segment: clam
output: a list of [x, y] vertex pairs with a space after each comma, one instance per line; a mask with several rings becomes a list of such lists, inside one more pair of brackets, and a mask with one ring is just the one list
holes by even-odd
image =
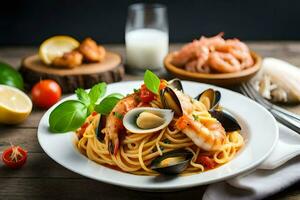
[[172, 88], [174, 88], [180, 91], [183, 91], [183, 87], [180, 80], [176, 78], [174, 79], [173, 79], [169, 81], [168, 82], [168, 86]]
[[187, 150], [183, 149], [178, 149], [180, 150], [176, 150], [169, 152], [163, 154], [163, 155], [156, 158], [151, 162], [151, 169], [158, 172], [162, 174], [167, 174], [171, 175], [174, 174], [178, 174], [185, 170], [193, 156], [193, 153]]
[[172, 121], [173, 117], [174, 114], [172, 110], [168, 109], [163, 109], [148, 107], [142, 107], [138, 108], [135, 108], [126, 113], [123, 119], [123, 124], [126, 129], [133, 133], [150, 133], [158, 131], [168, 126], [171, 121]]
[[197, 100], [201, 102], [206, 106], [208, 110], [213, 110], [217, 108], [220, 102], [221, 98], [221, 94], [218, 90], [214, 90], [210, 88], [204, 91], [196, 97]]
[[106, 116], [102, 115], [101, 114], [100, 119], [98, 125], [96, 129], [97, 138], [99, 141], [103, 141], [105, 136], [106, 135], [101, 132], [103, 128], [104, 126], [105, 128], [106, 120]]

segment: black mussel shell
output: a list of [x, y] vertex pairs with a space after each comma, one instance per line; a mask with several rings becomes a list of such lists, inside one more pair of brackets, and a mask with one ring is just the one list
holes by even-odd
[[222, 125], [224, 128], [226, 132], [230, 132], [234, 131], [241, 130], [241, 127], [237, 121], [228, 111], [220, 110], [210, 110], [209, 113], [210, 113], [212, 117], [216, 118]]
[[174, 88], [178, 90], [183, 92], [183, 87], [181, 81], [179, 79], [175, 78], [176, 79], [173, 79], [169, 81], [168, 82], [168, 86], [171, 86], [169, 87]]
[[195, 99], [198, 99], [196, 100], [201, 101], [201, 98], [206, 97], [208, 97], [210, 100], [210, 109], [208, 110], [212, 110], [214, 109], [219, 105], [221, 98], [221, 94], [218, 90], [214, 90], [210, 88], [206, 90], [199, 94]]
[[106, 135], [101, 132], [103, 128], [104, 126], [105, 128], [106, 122], [106, 116], [102, 115], [101, 114], [98, 126], [96, 130], [97, 138], [99, 141], [103, 141], [105, 136]]
[[[160, 174], [171, 175], [179, 174], [180, 173], [186, 169], [189, 163], [193, 156], [193, 153], [187, 150], [183, 149], [178, 149], [180, 150], [176, 150], [166, 153], [163, 154], [163, 155], [156, 158], [151, 162], [151, 169], [160, 173]], [[166, 159], [171, 158], [177, 158], [175, 157], [182, 158], [178, 163], [163, 167], [164, 166], [160, 166], [160, 163]]]
[[175, 92], [174, 91], [171, 87], [166, 87], [160, 91], [160, 96], [162, 103], [164, 107], [164, 108], [173, 110], [177, 116], [181, 116], [183, 112], [182, 109], [180, 102]]

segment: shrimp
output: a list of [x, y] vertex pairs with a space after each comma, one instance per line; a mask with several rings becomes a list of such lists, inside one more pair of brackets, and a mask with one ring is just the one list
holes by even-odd
[[108, 143], [108, 148], [110, 153], [114, 155], [116, 155], [118, 151], [119, 145], [119, 133], [121, 133], [125, 131], [125, 129], [122, 122], [122, 117], [129, 111], [134, 108], [138, 106], [139, 102], [138, 94], [134, 93], [124, 98], [117, 103], [111, 112], [108, 116], [106, 120], [106, 124], [104, 129], [102, 131], [105, 135], [105, 139]]
[[229, 53], [233, 55], [234, 57], [240, 61], [241, 67], [242, 69], [250, 67], [254, 64], [254, 62], [250, 53], [249, 49], [246, 44], [237, 39], [230, 39], [225, 41], [227, 42], [223, 45], [217, 46], [216, 49], [218, 51]]
[[83, 41], [80, 45], [78, 49], [80, 52], [84, 57], [84, 59], [90, 62], [99, 62], [103, 61], [105, 56], [106, 52], [103, 46], [98, 46], [96, 42], [90, 38], [87, 38], [83, 40]]
[[206, 124], [202, 124], [201, 122], [194, 120], [192, 116], [186, 115], [184, 115], [178, 119], [175, 125], [177, 129], [181, 130], [181, 131], [189, 137], [197, 146], [207, 151], [213, 151], [220, 150], [226, 138], [226, 133], [221, 123], [216, 120], [210, 122]]
[[175, 90], [176, 95], [180, 103], [182, 110], [182, 115], [176, 122], [175, 127], [180, 130], [185, 134], [199, 147], [203, 149], [208, 151], [213, 150], [219, 150], [224, 142], [226, 137], [226, 133], [221, 123], [215, 119], [202, 123], [200, 121], [196, 121], [193, 116], [193, 101], [186, 95], [180, 91]]
[[74, 51], [64, 53], [62, 57], [58, 57], [54, 58], [53, 62], [52, 63], [53, 66], [67, 68], [73, 68], [77, 66], [81, 65], [83, 58], [83, 57], [78, 51], [74, 50]]
[[209, 49], [205, 46], [201, 45], [201, 43], [197, 40], [195, 40], [191, 43], [187, 44], [182, 47], [182, 49], [174, 54], [172, 61], [173, 64], [179, 67], [183, 66], [190, 61], [193, 60], [197, 59], [199, 63], [198, 65], [202, 65], [201, 66], [207, 61], [209, 53]]
[[242, 69], [241, 65], [237, 59], [231, 54], [230, 53], [216, 52], [212, 52], [210, 55], [210, 56], [208, 61], [211, 67], [215, 70], [222, 73], [227, 73], [240, 71]]
[[187, 71], [194, 72], [209, 73], [210, 71], [210, 67], [206, 65], [205, 66], [206, 62], [206, 60], [204, 64], [202, 60], [196, 59], [198, 60], [193, 60], [189, 62], [185, 65], [185, 68]]
[[201, 45], [203, 45], [209, 48], [210, 51], [214, 51], [216, 47], [225, 45], [225, 40], [221, 37], [225, 34], [222, 32], [217, 35], [209, 38], [208, 38], [204, 36], [203, 36], [200, 38], [199, 43], [201, 43]]

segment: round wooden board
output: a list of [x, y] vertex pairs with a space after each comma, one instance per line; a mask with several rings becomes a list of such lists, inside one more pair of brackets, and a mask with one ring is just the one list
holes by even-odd
[[83, 64], [78, 67], [71, 69], [59, 68], [55, 68], [51, 66], [44, 64], [40, 59], [38, 55], [34, 55], [24, 58], [21, 64], [20, 72], [22, 73], [25, 83], [28, 89], [29, 89], [36, 83], [41, 80], [46, 79], [51, 79], [57, 81], [60, 86], [62, 87], [63, 93], [73, 93], [75, 89], [80, 88], [90, 88], [97, 83], [102, 82], [110, 83], [120, 81], [124, 78], [124, 67], [122, 61], [121, 55], [111, 52], [107, 52], [106, 57], [104, 61], [100, 63], [93, 63]]

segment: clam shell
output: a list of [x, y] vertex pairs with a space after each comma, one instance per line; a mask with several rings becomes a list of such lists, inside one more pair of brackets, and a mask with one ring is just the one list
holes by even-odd
[[[140, 108], [135, 108], [126, 113], [123, 119], [123, 124], [125, 128], [129, 131], [133, 133], [138, 133], [142, 134], [155, 132], [167, 127], [172, 120], [174, 115], [174, 113], [172, 110], [168, 109], [163, 109], [148, 107], [138, 107]], [[145, 112], [146, 111], [152, 113], [164, 119], [165, 121], [163, 124], [157, 127], [150, 129], [143, 129], [138, 127], [136, 121], [138, 116], [143, 112]]]

